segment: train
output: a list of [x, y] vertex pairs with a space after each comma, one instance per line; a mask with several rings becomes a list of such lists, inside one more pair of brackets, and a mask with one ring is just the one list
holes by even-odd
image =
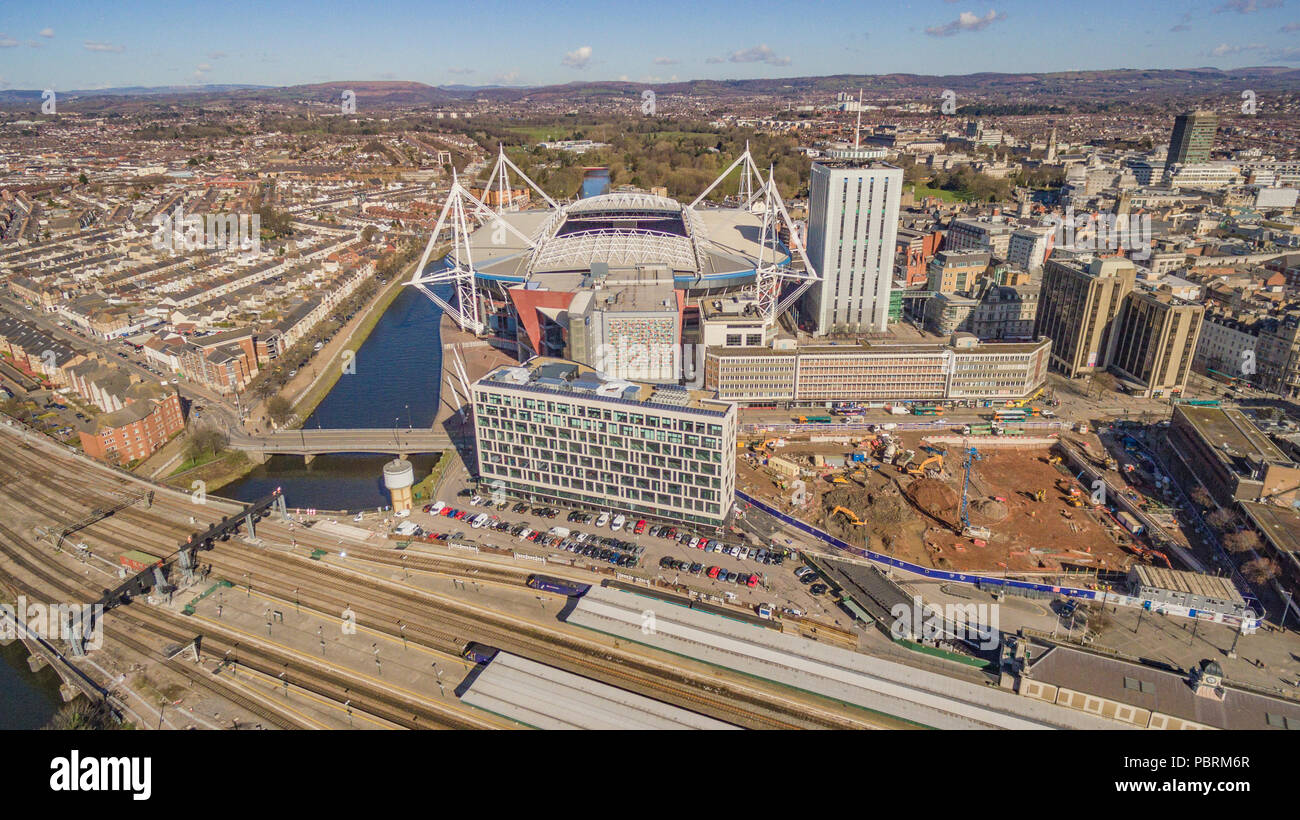
[[572, 597], [580, 597], [588, 592], [590, 585], [538, 574], [530, 574], [527, 579], [527, 586], [534, 589], [562, 594]]
[[485, 664], [491, 661], [500, 651], [498, 648], [475, 642], [469, 642], [464, 648], [461, 655], [466, 659], [478, 664]]

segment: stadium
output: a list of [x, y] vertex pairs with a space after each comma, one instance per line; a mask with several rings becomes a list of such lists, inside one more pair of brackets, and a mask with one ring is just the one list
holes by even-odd
[[[617, 191], [559, 204], [519, 170], [502, 152], [482, 192], [495, 194], [495, 209], [455, 181], [415, 277], [411, 283], [444, 308], [461, 327], [515, 353], [521, 361], [537, 354], [590, 360], [583, 354], [630, 332], [644, 340], [677, 345], [690, 340], [705, 343], [706, 327], [712, 319], [758, 327], [766, 342], [776, 330], [778, 317], [815, 279], [774, 183], [764, 181], [747, 150], [690, 204], [642, 191]], [[739, 167], [739, 190], [719, 206], [703, 200]], [[533, 208], [512, 208], [511, 171], [532, 189]], [[450, 240], [452, 248], [442, 262], [426, 268], [434, 244]]]

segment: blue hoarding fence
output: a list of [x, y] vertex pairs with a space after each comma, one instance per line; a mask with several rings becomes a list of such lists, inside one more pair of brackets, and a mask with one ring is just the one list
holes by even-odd
[[948, 572], [918, 565], [852, 545], [802, 521], [785, 514], [765, 503], [749, 496], [737, 489], [735, 495], [737, 499], [833, 547], [866, 559], [930, 578], [965, 584], [985, 586], [999, 586], [1015, 589], [1049, 593], [1090, 600], [1099, 599], [1098, 590], [1068, 587], [991, 577], [974, 574]]

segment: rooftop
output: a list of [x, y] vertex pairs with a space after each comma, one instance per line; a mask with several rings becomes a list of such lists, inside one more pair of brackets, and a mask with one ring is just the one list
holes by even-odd
[[721, 417], [732, 411], [734, 405], [716, 399], [713, 391], [697, 390], [675, 384], [656, 384], [611, 378], [586, 365], [568, 360], [551, 357], [536, 357], [518, 366], [500, 366], [480, 379], [475, 385], [490, 384], [495, 387], [566, 395], [619, 404], [657, 406], [663, 409], [683, 410]]
[[1183, 416], [1220, 459], [1239, 475], [1250, 476], [1253, 472], [1250, 460], [1289, 463], [1290, 459], [1241, 411], [1233, 408], [1197, 407], [1179, 404], [1174, 412]]
[[1140, 564], [1136, 564], [1131, 568], [1143, 586], [1193, 595], [1215, 600], [1245, 604], [1244, 600], [1230, 579], [1212, 575], [1174, 570]]

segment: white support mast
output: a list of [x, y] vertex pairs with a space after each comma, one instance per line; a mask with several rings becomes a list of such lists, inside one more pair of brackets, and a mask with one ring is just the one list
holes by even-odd
[[[450, 314], [462, 329], [481, 335], [486, 327], [480, 315], [478, 290], [471, 249], [470, 236], [474, 229], [489, 221], [495, 222], [493, 229], [510, 232], [529, 247], [535, 247], [535, 243], [463, 187], [453, 169], [453, 183], [425, 250], [411, 280], [407, 284], [415, 287]], [[426, 265], [444, 230], [449, 227], [452, 231], [451, 246], [442, 270], [426, 271]], [[456, 306], [451, 304], [432, 291], [433, 286], [454, 282], [456, 289]]]
[[[820, 276], [811, 263], [779, 192], [775, 179], [774, 168], [770, 168], [766, 181], [755, 195], [762, 199], [763, 211], [759, 256], [755, 271], [755, 286], [759, 313], [765, 324], [774, 323], [807, 289], [820, 280]], [[794, 252], [803, 263], [802, 269], [792, 267], [778, 257], [779, 251], [778, 227], [783, 222], [789, 229]], [[782, 298], [781, 292], [786, 282], [797, 282], [798, 286]]]
[[514, 163], [508, 157], [504, 151], [504, 146], [499, 143], [499, 151], [497, 159], [485, 187], [485, 192], [492, 189], [493, 183], [497, 184], [499, 191], [498, 214], [508, 210], [518, 210], [513, 201], [513, 187], [510, 183], [509, 176], [509, 171], [513, 170], [529, 187], [544, 199], [549, 206], [556, 208], [560, 207], [543, 189], [534, 182]]

